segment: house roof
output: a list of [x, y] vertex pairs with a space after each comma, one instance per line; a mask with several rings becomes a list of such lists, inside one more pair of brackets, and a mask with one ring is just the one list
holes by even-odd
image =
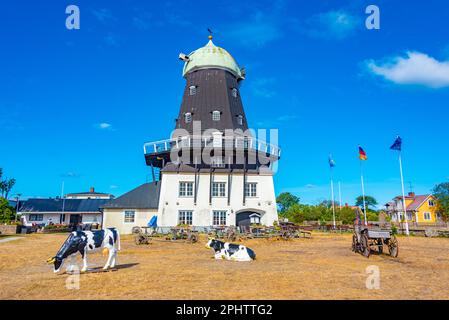
[[54, 199], [28, 199], [21, 205], [20, 212], [62, 212], [64, 206], [64, 212], [100, 212], [100, 207], [108, 201], [108, 199], [60, 199], [62, 198]]
[[80, 195], [104, 195], [109, 196], [113, 195], [108, 193], [94, 192], [81, 192], [77, 193], [73, 193], [67, 194], [67, 196]]
[[130, 191], [115, 199], [109, 201], [101, 207], [103, 208], [107, 208], [114, 209], [112, 208], [125, 209], [157, 209], [159, 204], [159, 198], [161, 182], [154, 182], [152, 183], [146, 183]]
[[[427, 195], [423, 195], [407, 196], [404, 198], [407, 200], [412, 200], [412, 202], [411, 203], [407, 205], [407, 211], [415, 211], [432, 195], [428, 194]], [[388, 206], [396, 207], [396, 203], [393, 201], [394, 202], [389, 202], [385, 205]], [[399, 200], [402, 204], [402, 196], [398, 196], [393, 199]]]
[[426, 200], [430, 195], [417, 195], [419, 196], [415, 196], [414, 201], [410, 204], [407, 206], [407, 210], [413, 211], [418, 209]]

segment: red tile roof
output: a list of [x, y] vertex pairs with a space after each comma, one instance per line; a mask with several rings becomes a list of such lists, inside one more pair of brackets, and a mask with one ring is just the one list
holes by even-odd
[[407, 206], [407, 210], [413, 211], [418, 209], [423, 202], [430, 196], [428, 195], [419, 195], [414, 197], [414, 201], [410, 204]]

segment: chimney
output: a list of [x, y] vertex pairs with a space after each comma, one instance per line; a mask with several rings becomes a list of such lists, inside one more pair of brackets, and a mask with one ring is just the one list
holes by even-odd
[[95, 191], [94, 187], [90, 187], [90, 193], [94, 193]]
[[413, 197], [414, 198], [415, 197], [415, 193], [413, 192], [409, 192], [408, 195], [409, 197]]

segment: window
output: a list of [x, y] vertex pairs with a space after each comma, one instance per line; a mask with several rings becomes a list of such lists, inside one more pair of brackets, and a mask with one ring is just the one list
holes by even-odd
[[434, 207], [435, 205], [434, 201], [433, 200], [429, 200], [428, 203], [429, 207]]
[[239, 97], [238, 96], [238, 90], [235, 88], [233, 88], [232, 91], [232, 96], [235, 98]]
[[425, 212], [424, 215], [424, 220], [431, 220], [431, 216], [430, 212]]
[[250, 215], [250, 223], [253, 224], [260, 224], [261, 222], [261, 218], [259, 214], [254, 214]]
[[127, 223], [134, 223], [135, 221], [135, 211], [125, 211], [124, 214], [124, 222]]
[[190, 86], [189, 89], [189, 95], [191, 96], [196, 94], [197, 92], [197, 87], [195, 86]]
[[227, 212], [225, 211], [213, 211], [213, 225], [216, 226], [222, 226], [226, 225], [226, 218]]
[[193, 212], [191, 211], [179, 211], [179, 213], [178, 224], [183, 225], [192, 225], [192, 220]]
[[29, 219], [31, 221], [43, 221], [43, 214], [30, 214]]
[[184, 117], [185, 121], [185, 123], [190, 123], [192, 120], [192, 114], [190, 113], [185, 113]]
[[179, 197], [193, 197], [193, 182], [180, 182], [179, 185]]
[[211, 157], [211, 166], [214, 168], [224, 168], [225, 166], [225, 164], [222, 157], [215, 156], [217, 157]]
[[245, 188], [245, 196], [248, 197], [256, 197], [257, 195], [257, 183], [246, 183]]
[[226, 195], [226, 183], [224, 182], [213, 182], [212, 187], [212, 196], [215, 197], [225, 197]]
[[213, 111], [212, 114], [212, 120], [215, 121], [220, 121], [221, 116], [221, 112], [219, 111]]
[[243, 125], [243, 116], [242, 115], [238, 115], [237, 118], [238, 125]]

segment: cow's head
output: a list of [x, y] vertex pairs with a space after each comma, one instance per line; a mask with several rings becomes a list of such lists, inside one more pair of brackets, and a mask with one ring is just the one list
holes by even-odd
[[64, 261], [65, 260], [59, 257], [55, 256], [54, 257], [47, 259], [47, 263], [50, 264], [54, 264], [54, 271], [55, 273], [59, 272], [60, 268], [62, 265]]
[[209, 238], [209, 239], [205, 247], [209, 249], [214, 249], [214, 251], [220, 251], [222, 248], [224, 244], [224, 243], [220, 241], [213, 238]]
[[74, 231], [66, 240], [61, 247], [57, 254], [53, 257], [48, 259], [46, 263], [54, 264], [54, 272], [58, 273], [63, 264], [65, 259], [69, 256], [75, 253], [80, 250], [82, 241], [83, 241], [81, 235]]

